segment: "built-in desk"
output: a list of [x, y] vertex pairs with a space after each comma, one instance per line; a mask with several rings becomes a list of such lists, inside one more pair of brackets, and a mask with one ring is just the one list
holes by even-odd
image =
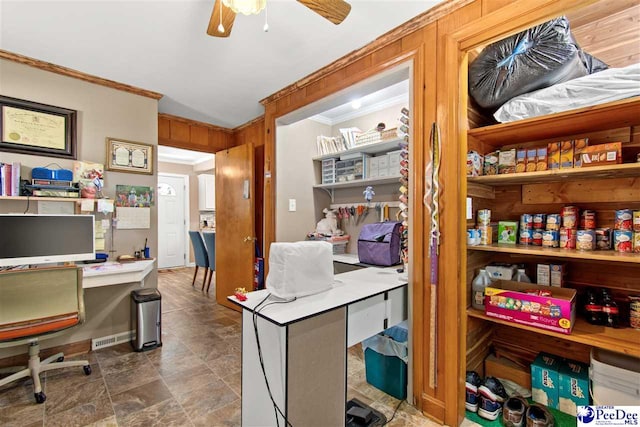
[[86, 265], [82, 267], [83, 271], [83, 288], [90, 288], [114, 285], [139, 282], [141, 287], [144, 287], [144, 281], [147, 275], [153, 270], [154, 266], [155, 260], [151, 259], [124, 263], [114, 262], [109, 262]]
[[[292, 424], [297, 427], [308, 425], [345, 426], [346, 394], [346, 357], [347, 348], [407, 319], [407, 283], [398, 279], [399, 275], [391, 269], [366, 268], [335, 275], [336, 283], [332, 289], [318, 294], [300, 298], [292, 302], [269, 305], [259, 309], [255, 316], [265, 372], [262, 372], [253, 321], [255, 308], [269, 293], [267, 289], [249, 293], [244, 303], [231, 296], [227, 299], [243, 307], [242, 370], [242, 426], [276, 425], [274, 410], [264, 379], [266, 374], [273, 398]], [[283, 417], [279, 417], [280, 425], [285, 425]], [[277, 301], [271, 296], [266, 302]]]

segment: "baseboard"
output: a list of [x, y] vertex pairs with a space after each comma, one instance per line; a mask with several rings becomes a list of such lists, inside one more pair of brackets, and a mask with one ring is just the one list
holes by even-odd
[[[54, 354], [61, 352], [65, 354], [65, 356], [71, 356], [81, 354], [88, 354], [91, 350], [91, 339], [85, 340], [44, 349], [41, 349], [40, 354], [41, 359], [43, 359]], [[27, 352], [28, 350], [28, 345], [24, 344], [24, 352], [25, 353], [0, 359], [0, 368], [15, 366], [27, 366], [29, 357]]]
[[445, 413], [445, 409], [444, 402], [438, 399], [436, 399], [426, 394], [422, 394], [422, 402], [423, 414], [429, 418], [441, 424], [444, 424]]

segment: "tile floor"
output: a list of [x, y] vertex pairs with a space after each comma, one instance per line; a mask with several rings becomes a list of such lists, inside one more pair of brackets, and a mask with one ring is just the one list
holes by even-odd
[[[162, 294], [163, 330], [161, 348], [142, 353], [133, 352], [127, 343], [93, 352], [77, 358], [89, 358], [93, 369], [92, 375], [86, 377], [79, 367], [42, 373], [44, 390], [48, 397], [44, 404], [35, 404], [31, 380], [22, 380], [0, 388], [0, 426], [7, 426], [208, 426], [240, 426], [241, 360], [241, 315], [215, 303], [213, 288], [207, 296], [198, 289], [199, 273], [195, 289], [191, 287], [193, 268], [160, 271], [158, 286]], [[382, 412], [389, 418], [399, 401], [366, 383], [362, 351], [359, 346], [348, 350], [348, 397], [358, 399]], [[436, 426], [414, 408], [404, 403], [389, 426]]]

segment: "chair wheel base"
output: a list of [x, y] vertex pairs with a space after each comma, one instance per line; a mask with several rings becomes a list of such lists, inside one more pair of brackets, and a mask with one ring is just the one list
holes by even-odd
[[92, 369], [90, 365], [87, 365], [83, 366], [83, 368], [85, 375], [91, 375], [92, 371]]
[[64, 360], [64, 356], [60, 356], [62, 357], [57, 358], [56, 362], [63, 362]]
[[44, 392], [40, 392], [38, 393], [34, 393], [34, 396], [37, 403], [40, 404], [44, 403], [46, 400], [46, 396]]

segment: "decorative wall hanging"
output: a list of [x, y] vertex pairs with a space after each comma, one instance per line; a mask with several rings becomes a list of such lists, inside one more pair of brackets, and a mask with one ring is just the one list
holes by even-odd
[[153, 174], [153, 145], [107, 137], [106, 142], [107, 158], [106, 165], [106, 169], [111, 171], [122, 172], [148, 174]]

